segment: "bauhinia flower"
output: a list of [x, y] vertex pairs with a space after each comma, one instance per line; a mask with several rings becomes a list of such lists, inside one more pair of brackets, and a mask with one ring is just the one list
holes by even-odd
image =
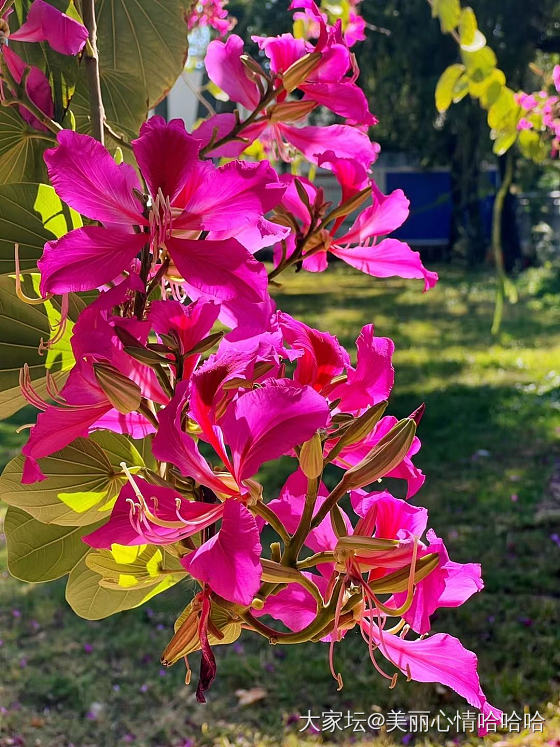
[[[423, 279], [425, 291], [434, 286], [438, 278], [437, 273], [425, 269], [418, 252], [412, 251], [406, 243], [387, 236], [403, 224], [409, 214], [409, 202], [400, 188], [385, 196], [373, 181], [368, 179], [364, 169], [346, 159], [339, 159], [332, 152], [321, 155], [320, 164], [332, 168], [342, 186], [343, 202], [338, 208], [327, 213], [323, 192], [305, 178], [288, 175], [281, 178], [288, 185], [275, 219], [284, 225], [291, 222], [294, 226], [290, 237], [276, 246], [274, 259], [278, 265], [300, 261], [304, 269], [313, 272], [322, 272], [327, 268], [330, 255], [369, 275], [385, 278], [393, 276]], [[361, 212], [348, 229], [341, 228], [343, 219], [355, 210], [357, 202], [363, 205], [370, 192], [372, 204]], [[305, 203], [301, 198], [306, 194]]]
[[[117, 165], [108, 151], [91, 137], [68, 131], [59, 133], [57, 147], [46, 152], [45, 158], [51, 181], [61, 199], [88, 218], [101, 224], [75, 229], [58, 240], [47, 243], [39, 265], [41, 272], [41, 290], [43, 294], [91, 290], [111, 281], [130, 268], [132, 261], [143, 252], [150, 266], [158, 267], [166, 261], [178, 284], [192, 295], [221, 303], [234, 310], [262, 302], [267, 298], [267, 279], [265, 269], [235, 237], [236, 233], [255, 223], [279, 201], [285, 189], [268, 164], [231, 163], [219, 169], [198, 159], [200, 143], [185, 131], [182, 121], [165, 122], [161, 117], [154, 117], [142, 127], [140, 136], [132, 145], [149, 190], [149, 198], [140, 200], [143, 190], [134, 169], [126, 163]], [[202, 231], [220, 233], [220, 239], [198, 240]]]

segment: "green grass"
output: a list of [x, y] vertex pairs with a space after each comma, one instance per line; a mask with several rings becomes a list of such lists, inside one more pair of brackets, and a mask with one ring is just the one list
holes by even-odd
[[[378, 334], [394, 337], [396, 381], [389, 412], [402, 418], [424, 401], [428, 407], [419, 432], [424, 447], [416, 459], [428, 478], [416, 500], [430, 509], [431, 526], [443, 537], [454, 560], [482, 562], [486, 589], [461, 608], [436, 614], [433, 630], [450, 632], [479, 654], [481, 680], [490, 701], [507, 711], [538, 710], [549, 717], [546, 734], [511, 736], [511, 747], [552, 744], [560, 737], [560, 712], [552, 705], [558, 702], [560, 662], [560, 550], [550, 536], [558, 532], [560, 509], [544, 511], [550, 477], [560, 458], [557, 441], [560, 424], [560, 296], [543, 302], [523, 292], [519, 304], [508, 309], [499, 340], [489, 334], [493, 308], [493, 278], [443, 267], [439, 286], [423, 295], [417, 282], [378, 281], [338, 267], [318, 277], [302, 273], [289, 278], [276, 295], [279, 307], [337, 335], [350, 348], [362, 325], [374, 321]], [[392, 691], [372, 668], [363, 641], [354, 633], [336, 647], [336, 666], [343, 673], [345, 688], [339, 693], [329, 673], [325, 646], [271, 647], [260, 638], [245, 636], [234, 646], [217, 650], [218, 676], [205, 706], [196, 705], [192, 688], [184, 687], [181, 665], [160, 676], [159, 655], [169, 638], [172, 622], [184, 605], [188, 590], [177, 587], [141, 608], [98, 623], [78, 620], [64, 603], [63, 583], [30, 586], [15, 582], [4, 573], [0, 579], [0, 672], [0, 745], [20, 744], [11, 740], [21, 737], [26, 745], [182, 745], [188, 738], [201, 745], [306, 744], [296, 717], [307, 712], [427, 709], [435, 715], [441, 707], [448, 713], [468, 707], [445, 688], [400, 681]], [[0, 434], [4, 461], [15, 452], [23, 436], [14, 435], [14, 423], [4, 422]], [[250, 706], [239, 707], [236, 689], [263, 688], [267, 696]], [[282, 466], [263, 475], [270, 497], [286, 476]], [[400, 733], [374, 744], [401, 744]], [[431, 733], [428, 740], [417, 739], [416, 745], [433, 744], [439, 735]], [[336, 738], [361, 737], [347, 731]]]

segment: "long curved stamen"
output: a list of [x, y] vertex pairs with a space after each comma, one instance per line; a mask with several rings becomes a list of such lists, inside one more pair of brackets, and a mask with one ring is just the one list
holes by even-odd
[[59, 322], [51, 327], [51, 331], [56, 330], [54, 336], [45, 342], [42, 337], [41, 339], [38, 351], [40, 355], [41, 355], [62, 340], [66, 331], [69, 311], [69, 298], [68, 294], [63, 294]]
[[53, 294], [48, 293], [46, 297], [36, 298], [32, 298], [26, 295], [23, 290], [21, 280], [21, 274], [19, 258], [19, 244], [15, 242], [14, 247], [15, 277], [15, 288], [17, 297], [26, 304], [31, 305], [41, 305], [51, 298]]
[[419, 541], [417, 537], [414, 537], [413, 551], [412, 556], [408, 580], [407, 592], [407, 596], [404, 603], [398, 608], [392, 608], [385, 605], [378, 600], [373, 593], [373, 598], [379, 609], [390, 616], [399, 617], [407, 612], [412, 603], [414, 591], [414, 581], [416, 570], [416, 566], [418, 550], [418, 545]]
[[334, 643], [340, 640], [339, 622], [344, 599], [345, 587], [342, 585], [339, 592], [335, 612], [333, 629], [331, 635], [332, 637], [329, 648], [329, 666], [331, 674], [338, 684], [337, 691], [340, 691], [343, 687], [343, 683], [342, 674], [335, 672], [334, 665]]

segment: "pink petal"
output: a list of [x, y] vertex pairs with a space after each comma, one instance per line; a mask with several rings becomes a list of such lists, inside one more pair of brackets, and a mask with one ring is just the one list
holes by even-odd
[[169, 405], [158, 412], [159, 429], [152, 443], [152, 452], [156, 459], [165, 462], [172, 462], [181, 472], [185, 476], [191, 477], [201, 484], [206, 486], [219, 493], [228, 493], [228, 489], [214, 473], [206, 461], [201, 455], [193, 437], [182, 431], [180, 427], [182, 411], [189, 382], [185, 381], [180, 383], [177, 387], [176, 392]]
[[334, 336], [309, 327], [281, 311], [278, 316], [283, 334], [286, 341], [291, 347], [302, 351], [303, 355], [298, 358], [294, 378], [300, 385], [309, 385], [319, 392], [329, 385], [334, 377], [340, 374], [351, 363], [348, 354]]
[[423, 535], [427, 525], [428, 513], [427, 509], [411, 505], [405, 501], [394, 497], [386, 491], [368, 493], [362, 489], [351, 492], [350, 496], [353, 508], [361, 519], [356, 528], [356, 532], [362, 535], [388, 539], [408, 538], [411, 534], [419, 538]]
[[[257, 617], [268, 615], [281, 622], [292, 631], [300, 631], [312, 622], [317, 614], [317, 602], [308, 590], [296, 583], [292, 583], [286, 588], [268, 597], [263, 610], [253, 610], [253, 615]], [[304, 572], [304, 576], [320, 586], [326, 587], [327, 581], [323, 577]]]
[[349, 369], [347, 381], [334, 388], [329, 395], [330, 400], [342, 399], [339, 405], [340, 411], [353, 413], [388, 399], [394, 382], [394, 370], [392, 364], [392, 357], [394, 350], [394, 344], [392, 340], [375, 336], [374, 327], [370, 324], [363, 328], [357, 340], [357, 364], [356, 369]]
[[261, 546], [258, 529], [254, 518], [244, 505], [234, 500], [225, 501], [222, 525], [218, 533], [192, 553], [182, 559], [182, 564], [193, 577], [208, 584], [214, 592], [231, 602], [243, 605], [250, 605], [259, 588], [262, 571], [260, 562]]
[[209, 334], [218, 316], [219, 305], [209, 302], [196, 302], [187, 306], [172, 300], [152, 301], [149, 310], [149, 318], [154, 331], [160, 334], [168, 334], [173, 330], [180, 340], [182, 353], [185, 354]]
[[[199, 140], [201, 149], [207, 146], [212, 142], [217, 142], [231, 133], [237, 122], [235, 115], [233, 113], [225, 112], [213, 116], [203, 121], [192, 133], [193, 137]], [[247, 146], [247, 143], [236, 140], [218, 147], [218, 151], [211, 150], [206, 157], [226, 157], [235, 158], [240, 155]]]
[[337, 158], [333, 151], [326, 151], [319, 159], [319, 165], [324, 168], [331, 170], [335, 175], [342, 189], [341, 203], [345, 202], [352, 196], [368, 186], [370, 182], [366, 168], [362, 165], [353, 159], [343, 158]]
[[[464, 648], [458, 639], [446, 634], [436, 634], [425, 639], [407, 640], [388, 633], [381, 634], [374, 623], [372, 632], [374, 641], [379, 646], [379, 650], [406, 675], [410, 673], [411, 678], [419, 682], [437, 682], [449, 687], [466, 699], [469, 704], [486, 714], [490, 711], [500, 720], [501, 712], [489, 704], [481, 688], [477, 672], [477, 658], [474, 653]], [[370, 629], [368, 621], [363, 621], [362, 626], [367, 635]]]
[[154, 116], [142, 125], [139, 138], [132, 141], [135, 156], [141, 171], [147, 183], [151, 195], [155, 199], [160, 189], [164, 197], [173, 201], [189, 179], [195, 174], [199, 164], [198, 157], [200, 143], [198, 139], [186, 132], [183, 120], [177, 119], [167, 122], [160, 116]]
[[58, 294], [91, 290], [102, 286], [117, 277], [123, 270], [128, 269], [133, 259], [146, 243], [146, 234], [136, 234], [95, 226], [90, 226], [73, 230], [59, 239], [46, 243], [42, 257], [37, 263], [41, 273], [41, 292]]
[[205, 66], [210, 80], [228, 95], [232, 101], [240, 103], [246, 108], [250, 110], [256, 109], [260, 101], [260, 94], [256, 83], [250, 80], [241, 59], [243, 52], [243, 40], [238, 36], [234, 34], [229, 37], [225, 43], [215, 39], [209, 44], [205, 60]]
[[185, 215], [174, 219], [173, 228], [175, 233], [193, 223], [193, 216], [200, 216], [196, 223], [204, 230], [224, 232], [233, 237], [237, 231], [251, 226], [280, 202], [286, 187], [279, 182], [276, 172], [271, 168], [268, 162], [254, 163], [234, 161], [216, 170], [208, 165], [200, 183], [196, 185], [196, 190], [190, 190], [188, 195], [179, 195], [174, 205], [185, 209]]
[[[86, 438], [91, 425], [112, 407], [106, 399], [100, 402], [98, 406], [91, 406], [80, 409], [69, 409], [52, 406], [47, 407], [44, 412], [39, 413], [35, 424], [31, 430], [28, 440], [22, 449], [22, 454], [34, 461], [40, 458], [48, 456], [66, 446], [79, 437]], [[36, 470], [28, 469], [29, 480], [34, 482], [38, 474]]]
[[261, 37], [253, 36], [252, 40], [258, 43], [259, 48], [264, 52], [270, 61], [270, 68], [272, 72], [276, 74], [285, 72], [291, 65], [305, 55], [308, 50], [306, 42], [302, 39], [297, 39], [291, 34], [286, 33], [275, 37]]
[[[21, 83], [24, 72], [28, 67], [29, 71], [26, 80], [26, 91], [29, 98], [36, 106], [50, 118], [53, 118], [54, 110], [51, 88], [48, 80], [44, 73], [37, 67], [29, 66], [16, 54], [11, 50], [9, 46], [5, 45], [2, 51], [5, 62], [10, 72], [17, 83]], [[19, 107], [19, 112], [23, 119], [36, 129], [43, 131], [49, 131], [39, 120], [24, 107]]]
[[328, 406], [325, 400], [309, 387], [301, 387], [288, 380], [269, 380], [260, 389], [249, 391], [229, 406], [221, 422], [221, 426], [232, 451], [236, 477], [238, 481], [254, 476], [263, 463], [289, 453], [295, 445], [304, 443], [319, 429], [326, 425], [329, 414]]
[[206, 298], [220, 302], [234, 300], [242, 304], [257, 303], [266, 297], [268, 281], [266, 271], [263, 265], [254, 259], [248, 251], [234, 239], [219, 241], [200, 241], [171, 238], [165, 242], [174, 262], [185, 281], [186, 287], [192, 286]]
[[374, 204], [363, 211], [358, 217], [349, 233], [337, 240], [340, 244], [362, 243], [371, 238], [388, 234], [400, 227], [409, 215], [409, 201], [400, 189], [394, 191], [387, 196], [382, 194], [373, 181], [372, 188]]
[[143, 192], [134, 168], [124, 163], [117, 165], [109, 152], [95, 138], [68, 130], [63, 130], [57, 135], [58, 147], [47, 150], [44, 155], [50, 180], [60, 198], [77, 211], [91, 219], [121, 225], [146, 225], [146, 220], [142, 217], [143, 208], [141, 202], [134, 196], [133, 189]]
[[304, 99], [313, 101], [328, 108], [335, 113], [356, 124], [371, 126], [377, 124], [378, 120], [370, 113], [368, 103], [364, 93], [358, 86], [350, 82], [308, 82], [300, 87], [304, 94]]
[[58, 52], [68, 55], [77, 55], [84, 46], [88, 36], [87, 28], [74, 19], [62, 13], [44, 0], [34, 0], [29, 9], [26, 20], [18, 30], [10, 35], [10, 40], [33, 42], [47, 41], [52, 48]]
[[377, 158], [380, 146], [371, 142], [367, 134], [354, 127], [342, 125], [296, 127], [278, 122], [277, 127], [285, 139], [303, 153], [307, 159], [317, 165], [321, 155], [328, 151], [332, 151], [337, 158], [346, 158], [355, 159], [367, 170]]
[[336, 244], [331, 245], [330, 251], [348, 264], [365, 273], [373, 276], [383, 278], [395, 276], [405, 278], [424, 279], [424, 292], [435, 286], [438, 279], [437, 273], [429, 271], [422, 264], [419, 253], [411, 250], [407, 244], [398, 240], [388, 238], [373, 246], [360, 246], [349, 248], [344, 248]]

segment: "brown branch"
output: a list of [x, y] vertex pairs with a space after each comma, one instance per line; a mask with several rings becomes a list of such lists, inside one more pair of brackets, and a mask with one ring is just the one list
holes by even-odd
[[97, 28], [95, 16], [95, 0], [82, 0], [82, 14], [85, 25], [89, 33], [89, 38], [85, 48], [85, 58], [86, 72], [89, 88], [90, 112], [93, 136], [104, 145], [104, 127], [105, 115], [102, 98], [101, 90], [97, 44]]

